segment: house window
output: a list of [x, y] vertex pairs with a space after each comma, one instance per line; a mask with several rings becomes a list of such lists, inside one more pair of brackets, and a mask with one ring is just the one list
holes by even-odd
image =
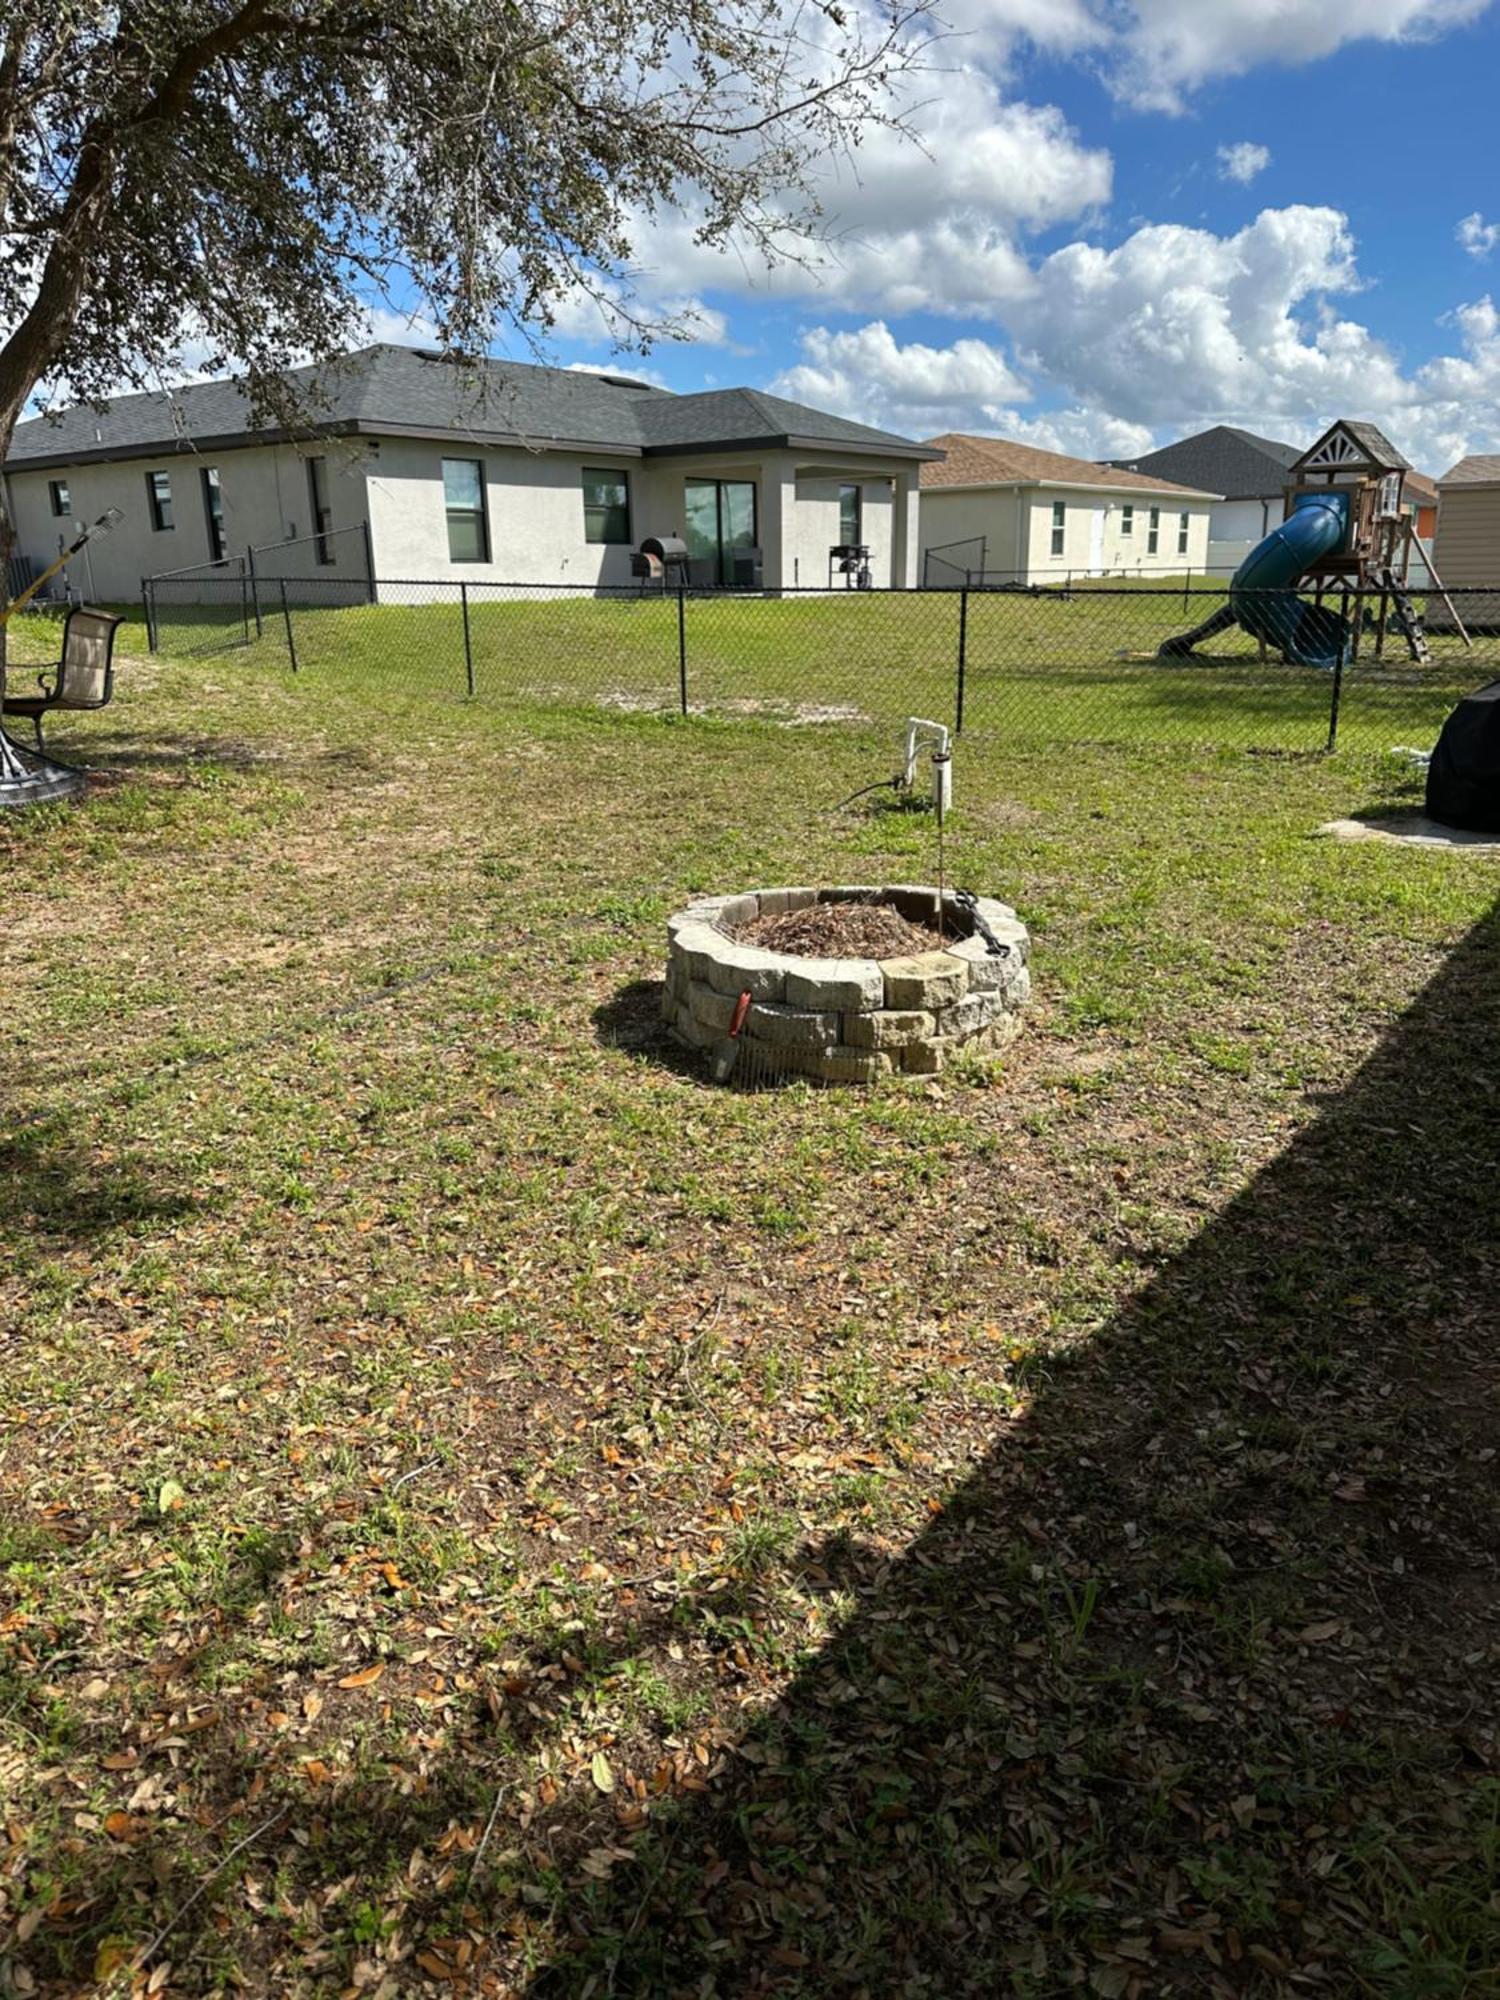
[[225, 537], [222, 496], [218, 468], [209, 467], [202, 470], [201, 476], [207, 535], [211, 558], [215, 563], [222, 562], [225, 556]]
[[1147, 554], [1156, 555], [1159, 551], [1160, 507], [1152, 507], [1149, 511], [1147, 545]]
[[316, 560], [321, 565], [332, 565], [336, 559], [330, 540], [333, 518], [328, 492], [326, 461], [323, 457], [312, 457], [307, 460], [309, 492]]
[[57, 517], [68, 517], [71, 513], [71, 503], [69, 485], [65, 480], [54, 480], [48, 482], [48, 488], [51, 513]]
[[1065, 552], [1066, 516], [1066, 502], [1059, 501], [1052, 504], [1051, 553], [1052, 557], [1061, 557]]
[[839, 487], [839, 543], [845, 546], [858, 546], [861, 542], [862, 510], [860, 485], [848, 484]]
[[170, 480], [169, 475], [162, 470], [146, 474], [150, 515], [153, 531], [165, 531], [174, 529]]
[[1179, 555], [1187, 555], [1189, 548], [1190, 514], [1185, 511], [1179, 514], [1178, 537], [1177, 551]]
[[1134, 509], [1133, 504], [1124, 504], [1122, 507], [1121, 526], [1120, 530], [1122, 537], [1133, 537]]
[[628, 477], [624, 472], [584, 468], [581, 474], [586, 542], [593, 544], [630, 544], [631, 538]]
[[441, 461], [450, 559], [454, 562], [486, 562], [490, 559], [482, 465], [479, 461], [445, 459]]

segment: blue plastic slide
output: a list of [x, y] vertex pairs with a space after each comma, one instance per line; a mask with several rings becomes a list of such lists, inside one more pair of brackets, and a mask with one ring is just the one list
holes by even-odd
[[1279, 650], [1293, 664], [1332, 669], [1346, 658], [1353, 634], [1349, 621], [1330, 608], [1306, 602], [1296, 595], [1295, 584], [1312, 565], [1341, 548], [1347, 536], [1349, 495], [1340, 489], [1300, 494], [1291, 515], [1260, 542], [1241, 563], [1230, 584], [1227, 604], [1196, 629], [1166, 642], [1159, 651], [1162, 657], [1183, 657], [1201, 640], [1236, 623], [1252, 636]]

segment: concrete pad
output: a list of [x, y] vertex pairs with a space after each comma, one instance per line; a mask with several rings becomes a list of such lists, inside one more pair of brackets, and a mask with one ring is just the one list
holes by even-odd
[[1316, 829], [1319, 835], [1347, 841], [1372, 840], [1422, 848], [1462, 850], [1473, 853], [1500, 854], [1500, 835], [1448, 827], [1417, 812], [1372, 819], [1342, 819], [1329, 822]]

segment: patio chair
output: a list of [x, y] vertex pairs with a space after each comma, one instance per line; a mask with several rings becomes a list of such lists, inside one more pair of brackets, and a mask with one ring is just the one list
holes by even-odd
[[111, 700], [113, 689], [113, 646], [121, 618], [87, 606], [77, 606], [69, 612], [64, 625], [61, 660], [38, 675], [39, 694], [5, 694], [3, 716], [22, 716], [33, 720], [38, 751], [43, 748], [42, 717], [52, 709], [81, 710], [102, 708]]

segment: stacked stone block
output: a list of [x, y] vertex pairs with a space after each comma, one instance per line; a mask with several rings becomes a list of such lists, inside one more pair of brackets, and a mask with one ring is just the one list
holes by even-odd
[[806, 958], [737, 943], [728, 933], [762, 916], [797, 910], [821, 901], [889, 902], [911, 921], [937, 928], [940, 896], [931, 886], [899, 884], [883, 887], [786, 888], [699, 899], [668, 920], [669, 956], [663, 1012], [675, 1038], [690, 1048], [707, 1049], [727, 1032], [738, 994], [749, 989], [753, 1001], [743, 1030], [750, 1051], [765, 1067], [830, 1083], [869, 1083], [892, 1071], [935, 1075], [957, 1048], [1001, 1048], [1017, 1034], [1030, 993], [1029, 934], [1011, 907], [982, 897], [977, 909], [1005, 949], [995, 956], [969, 914], [950, 897], [944, 910], [946, 947], [916, 956], [891, 960]]

